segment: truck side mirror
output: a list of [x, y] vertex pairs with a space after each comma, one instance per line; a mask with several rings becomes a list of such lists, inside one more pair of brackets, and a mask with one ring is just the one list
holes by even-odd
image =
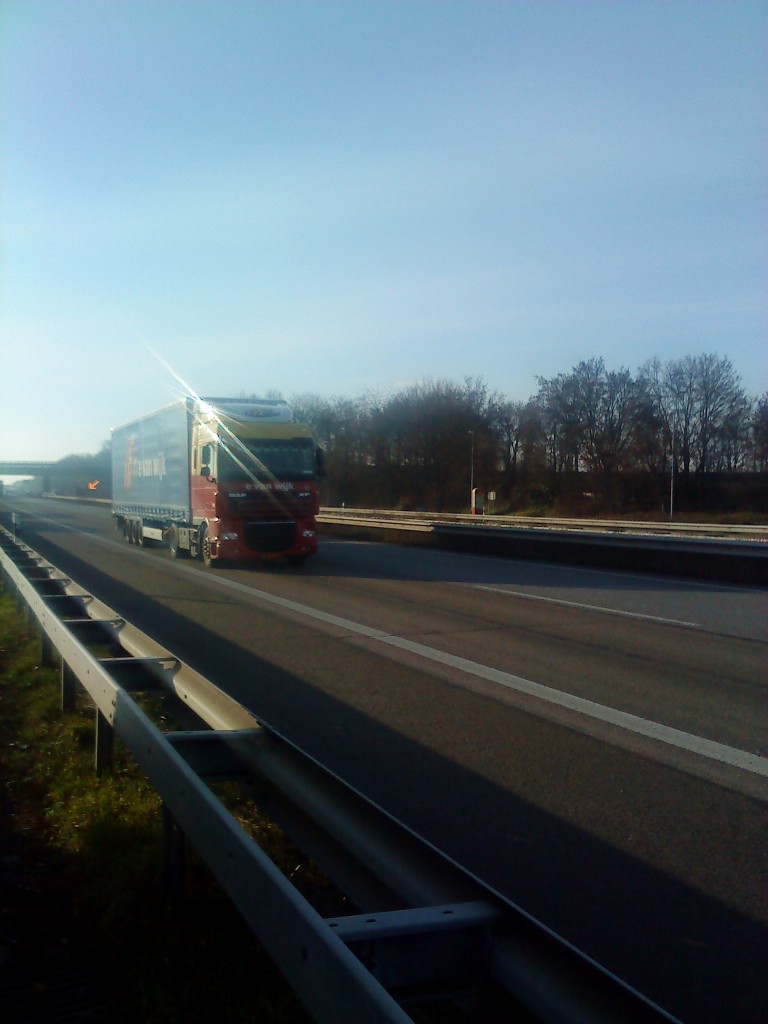
[[201, 464], [200, 475], [206, 478], [210, 479], [211, 473], [212, 449], [212, 445], [206, 443], [201, 450]]
[[324, 456], [324, 451], [318, 446], [315, 453], [317, 474], [318, 478], [324, 478], [326, 474]]

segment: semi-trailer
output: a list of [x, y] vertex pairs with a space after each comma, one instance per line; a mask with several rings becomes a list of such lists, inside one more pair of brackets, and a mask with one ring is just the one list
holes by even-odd
[[188, 397], [119, 427], [112, 431], [113, 497], [112, 512], [118, 528], [131, 544], [144, 545], [147, 541], [168, 543], [172, 558], [193, 557], [211, 566], [220, 561], [239, 562], [281, 558], [298, 565], [317, 552], [318, 480], [324, 475], [322, 455], [307, 425], [294, 422], [292, 409], [284, 400]]

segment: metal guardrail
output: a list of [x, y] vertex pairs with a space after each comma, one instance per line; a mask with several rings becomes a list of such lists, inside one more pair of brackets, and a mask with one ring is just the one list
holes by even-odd
[[323, 508], [320, 519], [327, 522], [362, 520], [368, 522], [373, 520], [389, 524], [405, 524], [410, 526], [447, 525], [462, 525], [484, 528], [532, 529], [546, 531], [566, 530], [591, 533], [673, 537], [719, 538], [768, 544], [768, 526], [757, 526], [730, 524], [696, 524], [680, 522], [650, 522], [646, 521], [540, 517], [500, 515], [477, 515], [425, 512], [405, 512], [386, 510], [328, 507]]
[[[244, 708], [0, 527], [0, 567], [4, 579], [41, 628], [44, 661], [51, 663], [54, 649], [61, 655], [62, 706], [71, 704], [75, 679], [86, 689], [97, 709], [96, 767], [107, 770], [115, 734], [126, 744], [163, 800], [169, 844], [181, 832], [194, 846], [316, 1021], [332, 1024], [406, 1024], [411, 1020], [403, 1006], [404, 996], [472, 997], [473, 1005], [492, 989], [539, 1021], [567, 1024], [648, 1024], [675, 1019], [479, 881], [260, 722]], [[334, 919], [321, 918], [214, 796], [205, 779], [235, 778], [259, 791], [259, 803], [365, 912]], [[197, 728], [162, 733], [131, 696], [158, 689], [176, 696], [184, 714], [197, 716]]]
[[[768, 582], [768, 532], [760, 527], [722, 527], [729, 532], [726, 537], [702, 532], [712, 528], [677, 523], [664, 530], [664, 524], [646, 524], [650, 532], [643, 534], [636, 523], [619, 524], [627, 532], [607, 531], [605, 521], [559, 520], [525, 520], [514, 517], [480, 516], [455, 516], [432, 513], [395, 513], [378, 510], [344, 509], [325, 509], [317, 519], [322, 532], [379, 540], [527, 559], [548, 561], [760, 585]], [[675, 533], [683, 525], [689, 532]]]

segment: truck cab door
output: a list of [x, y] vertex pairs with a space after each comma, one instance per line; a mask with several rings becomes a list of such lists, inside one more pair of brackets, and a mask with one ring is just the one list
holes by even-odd
[[205, 443], [197, 443], [192, 446], [191, 483], [191, 499], [193, 521], [198, 521], [215, 517], [215, 496], [217, 491], [216, 476], [217, 448], [216, 444], [209, 441]]

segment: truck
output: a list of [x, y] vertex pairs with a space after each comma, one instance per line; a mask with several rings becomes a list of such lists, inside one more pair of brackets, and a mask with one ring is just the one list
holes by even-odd
[[118, 529], [131, 544], [167, 543], [172, 558], [195, 558], [210, 567], [220, 562], [253, 562], [260, 559], [281, 559], [297, 566], [317, 552], [317, 514], [319, 510], [319, 479], [324, 476], [323, 451], [315, 444], [309, 426], [294, 422], [291, 406], [284, 400], [188, 397], [112, 430], [113, 514]]

